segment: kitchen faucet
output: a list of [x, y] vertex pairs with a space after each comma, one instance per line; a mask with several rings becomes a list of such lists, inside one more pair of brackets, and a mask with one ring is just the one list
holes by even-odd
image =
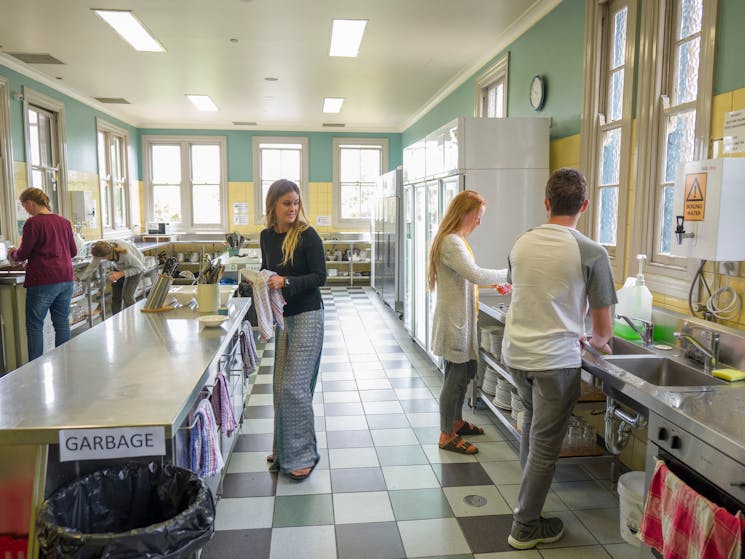
[[[643, 319], [635, 318], [631, 318], [626, 315], [620, 314], [616, 314], [616, 319], [623, 320], [640, 336], [644, 347], [649, 347], [653, 344], [654, 326], [652, 322]], [[641, 330], [635, 325], [633, 321], [638, 321], [641, 325]]]
[[703, 353], [705, 357], [704, 364], [704, 373], [711, 374], [713, 369], [718, 365], [719, 357], [719, 344], [720, 338], [719, 334], [706, 330], [707, 336], [709, 339], [709, 347], [704, 346], [700, 341], [693, 336], [689, 334], [681, 332], [674, 332], [674, 336], [679, 339], [685, 340], [694, 346]]

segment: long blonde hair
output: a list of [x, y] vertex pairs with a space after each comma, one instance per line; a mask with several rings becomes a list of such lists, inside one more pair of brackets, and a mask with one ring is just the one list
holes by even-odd
[[299, 205], [297, 218], [288, 231], [282, 245], [282, 251], [283, 259], [280, 265], [292, 264], [294, 259], [294, 253], [299, 243], [300, 237], [303, 232], [310, 227], [305, 216], [299, 188], [294, 182], [286, 179], [280, 179], [271, 184], [266, 197], [265, 210], [266, 228], [274, 229], [277, 222], [275, 211], [278, 199], [290, 192], [295, 192], [299, 198]]
[[458, 232], [460, 228], [463, 216], [486, 205], [486, 199], [476, 192], [472, 190], [465, 190], [456, 195], [449, 205], [431, 245], [429, 256], [428, 281], [428, 289], [433, 290], [436, 284], [436, 264], [439, 260], [442, 241], [447, 235]]

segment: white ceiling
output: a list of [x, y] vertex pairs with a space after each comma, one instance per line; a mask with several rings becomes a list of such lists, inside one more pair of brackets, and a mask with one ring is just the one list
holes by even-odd
[[[560, 0], [0, 0], [0, 63], [36, 79], [140, 128], [171, 128], [326, 131], [322, 123], [345, 123], [343, 130], [401, 132], [554, 7]], [[94, 8], [131, 9], [166, 49], [165, 53], [136, 52], [90, 9]], [[330, 26], [333, 18], [369, 20], [358, 58], [329, 58]], [[51, 54], [65, 65], [25, 64], [6, 54], [16, 52]], [[215, 113], [202, 113], [193, 108], [184, 95], [188, 93], [209, 95], [220, 109]], [[343, 112], [334, 115], [321, 113], [323, 97], [345, 97]], [[100, 105], [93, 97], [124, 97], [130, 105]], [[257, 122], [256, 126], [234, 126], [233, 121]], [[279, 78], [276, 82], [265, 81], [267, 77]]]

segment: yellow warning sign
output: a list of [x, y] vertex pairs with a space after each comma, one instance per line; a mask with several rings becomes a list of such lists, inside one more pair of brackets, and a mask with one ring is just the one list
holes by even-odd
[[684, 202], [684, 217], [685, 221], [703, 221], [704, 219], [706, 197], [707, 173], [693, 173], [686, 175], [684, 191], [685, 195]]

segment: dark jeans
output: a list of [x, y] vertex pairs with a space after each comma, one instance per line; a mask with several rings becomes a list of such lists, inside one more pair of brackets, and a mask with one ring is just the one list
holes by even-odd
[[73, 292], [73, 281], [37, 286], [29, 286], [26, 290], [26, 321], [29, 362], [43, 354], [43, 326], [46, 315], [50, 312], [55, 331], [55, 348], [70, 339], [70, 327], [69, 318], [70, 304]]
[[127, 277], [123, 277], [112, 283], [112, 314], [118, 313], [121, 309], [132, 305], [135, 301], [134, 295], [142, 277], [142, 273]]
[[444, 379], [439, 400], [441, 428], [441, 432], [449, 434], [454, 431], [454, 422], [462, 420], [462, 411], [469, 382], [476, 375], [477, 363], [474, 359], [464, 363], [455, 363], [445, 360], [445, 366]]

